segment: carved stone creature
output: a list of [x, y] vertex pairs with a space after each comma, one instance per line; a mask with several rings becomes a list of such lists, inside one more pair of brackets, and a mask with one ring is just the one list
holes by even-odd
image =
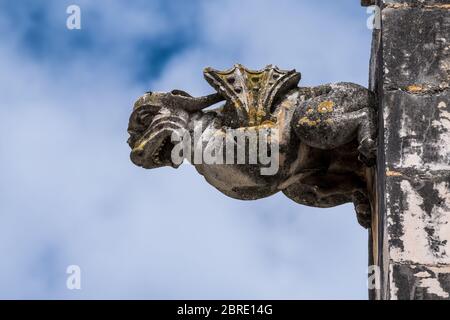
[[[364, 87], [350, 83], [340, 83], [323, 85], [315, 87], [297, 87], [302, 75], [294, 70], [284, 71], [270, 65], [259, 71], [251, 71], [239, 64], [226, 71], [220, 71], [208, 68], [204, 71], [205, 78], [218, 92], [204, 97], [195, 98], [180, 90], [164, 93], [147, 93], [137, 100], [130, 118], [128, 131], [130, 135], [128, 142], [131, 148], [131, 159], [134, 164], [149, 169], [165, 166], [179, 167], [180, 161], [174, 161], [174, 148], [177, 144], [173, 139], [173, 134], [183, 132], [191, 138], [190, 146], [183, 156], [189, 160], [209, 183], [225, 194], [236, 199], [251, 200], [267, 197], [280, 191], [297, 203], [317, 207], [330, 207], [353, 201], [361, 225], [367, 228], [370, 224], [370, 204], [367, 189], [367, 171], [375, 161], [376, 111], [375, 95]], [[206, 163], [202, 161], [194, 161], [198, 147], [208, 148], [208, 143], [218, 147], [219, 136], [236, 135], [240, 133], [247, 134], [254, 130], [259, 137], [263, 131], [266, 137], [265, 143], [276, 145], [278, 170], [269, 175], [263, 175], [260, 170], [269, 164], [249, 162], [252, 152], [261, 152], [261, 143], [252, 149], [251, 140], [227, 139], [226, 152], [248, 147], [244, 162], [239, 162], [236, 153], [230, 162]], [[224, 100], [225, 104], [215, 109], [204, 109]], [[195, 135], [200, 143], [194, 141]]]

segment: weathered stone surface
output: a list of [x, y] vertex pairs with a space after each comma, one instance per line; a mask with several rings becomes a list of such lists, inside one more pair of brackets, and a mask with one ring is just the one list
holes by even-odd
[[400, 5], [417, 6], [423, 6], [421, 7], [429, 6], [433, 6], [443, 4], [450, 4], [450, 0], [377, 0], [382, 2], [385, 6], [393, 5], [394, 7], [400, 4]]
[[450, 89], [434, 94], [418, 95], [399, 90], [385, 92], [383, 102], [385, 133], [384, 131], [386, 161], [391, 171], [399, 168], [416, 170], [422, 173], [426, 173], [430, 171], [450, 170]]
[[386, 186], [387, 239], [389, 247], [389, 259], [396, 263], [410, 263], [424, 265], [450, 265], [450, 253], [449, 249], [450, 239], [450, 195], [448, 191], [450, 187], [450, 175], [431, 173], [427, 176], [423, 176], [412, 170], [405, 170], [401, 172], [387, 171]]
[[450, 35], [450, 10], [410, 8], [399, 9], [387, 8], [382, 11], [383, 28], [382, 33], [384, 79], [383, 84], [386, 89], [392, 89], [401, 88], [415, 93], [419, 93], [428, 90], [436, 90], [440, 88], [448, 88], [450, 77]]
[[361, 0], [361, 6], [371, 6], [375, 5], [394, 8], [409, 7], [436, 8], [434, 7], [441, 8], [447, 8], [445, 4], [450, 4], [450, 0]]
[[422, 265], [413, 265], [393, 264], [392, 267], [392, 283], [391, 283], [389, 295], [391, 299], [406, 300], [432, 300], [449, 299], [450, 295], [450, 266], [429, 267]]
[[377, 0], [361, 0], [361, 5], [364, 6], [368, 6], [375, 5], [376, 1]]
[[373, 261], [380, 267], [381, 288], [373, 293], [372, 297], [379, 299], [450, 299], [450, 88], [450, 10], [449, 1], [418, 1], [413, 0], [393, 1], [384, 0], [382, 11], [382, 29], [374, 31], [370, 76], [371, 88], [377, 92], [380, 104], [379, 123], [379, 147], [376, 182], [377, 215], [373, 220], [372, 245]]

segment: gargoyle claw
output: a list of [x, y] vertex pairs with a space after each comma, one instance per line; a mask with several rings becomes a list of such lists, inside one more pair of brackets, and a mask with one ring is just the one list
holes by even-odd
[[372, 166], [375, 164], [376, 160], [376, 150], [377, 150], [375, 141], [373, 139], [369, 138], [364, 138], [360, 143], [358, 150], [360, 154], [359, 156], [359, 160], [366, 164], [368, 166]]

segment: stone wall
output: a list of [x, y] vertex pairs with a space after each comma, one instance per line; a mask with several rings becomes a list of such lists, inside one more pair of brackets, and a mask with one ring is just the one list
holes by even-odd
[[380, 0], [376, 1], [362, 0], [363, 5], [377, 5], [381, 10], [381, 29], [374, 29], [370, 76], [370, 88], [378, 93], [379, 101], [379, 149], [376, 179], [376, 214], [373, 220], [372, 237], [372, 259], [381, 269], [381, 289], [371, 293], [374, 299], [450, 299], [450, 80], [450, 0]]

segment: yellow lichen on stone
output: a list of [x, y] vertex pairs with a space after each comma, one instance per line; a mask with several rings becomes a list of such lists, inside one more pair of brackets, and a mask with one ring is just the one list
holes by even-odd
[[142, 141], [141, 141], [139, 145], [134, 147], [133, 150], [136, 151], [143, 151], [148, 141], [146, 140]]
[[328, 113], [333, 111], [334, 105], [335, 105], [333, 101], [323, 101], [325, 102], [321, 102], [318, 106], [318, 112], [321, 113]]
[[402, 176], [402, 173], [394, 171], [392, 171], [389, 169], [387, 169], [386, 172], [386, 176], [390, 177], [401, 176]]
[[423, 90], [423, 87], [420, 85], [411, 85], [406, 88], [408, 90], [406, 91], [413, 92], [419, 92]]
[[275, 127], [275, 122], [274, 122], [270, 120], [266, 120], [262, 122], [260, 126], [263, 127]]
[[306, 117], [304, 117], [300, 119], [298, 123], [300, 125], [302, 125], [315, 126], [320, 123], [320, 119], [316, 120], [312, 120]]
[[266, 112], [263, 110], [257, 110], [256, 113], [256, 123], [258, 124], [262, 122], [262, 119], [264, 119], [266, 115]]

